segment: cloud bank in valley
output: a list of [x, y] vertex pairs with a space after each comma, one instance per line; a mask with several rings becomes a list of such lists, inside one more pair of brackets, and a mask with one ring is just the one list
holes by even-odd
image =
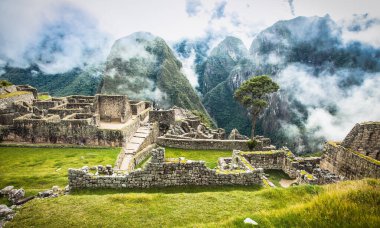
[[4, 12], [1, 17], [0, 28], [1, 32], [0, 41], [0, 58], [3, 66], [26, 68], [32, 64], [36, 64], [42, 72], [49, 74], [63, 73], [71, 70], [74, 68], [82, 68], [88, 65], [94, 64], [98, 64], [104, 61], [110, 47], [111, 41], [110, 36], [99, 30], [95, 19], [73, 5], [66, 3], [48, 4], [35, 6], [26, 4], [32, 8], [19, 7], [11, 1], [1, 1], [0, 7]]
[[[314, 68], [300, 64], [292, 64], [283, 70], [278, 77], [278, 82], [281, 86], [281, 89], [291, 93], [294, 99], [306, 106], [308, 115], [305, 121], [307, 132], [311, 133], [317, 138], [323, 137], [329, 140], [342, 140], [355, 123], [373, 120], [377, 120], [380, 115], [380, 104], [379, 100], [380, 94], [380, 73], [366, 73], [362, 72], [362, 83], [358, 85], [353, 85], [349, 87], [342, 87], [341, 83], [348, 71], [344, 70], [339, 71], [334, 74], [327, 72], [323, 72], [317, 76], [313, 74]], [[285, 124], [285, 128], [290, 128], [290, 134], [297, 132], [296, 127]]]

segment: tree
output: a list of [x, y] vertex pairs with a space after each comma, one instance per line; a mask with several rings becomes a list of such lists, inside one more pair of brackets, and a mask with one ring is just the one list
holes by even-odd
[[253, 77], [246, 81], [236, 90], [234, 94], [234, 98], [245, 107], [246, 107], [251, 115], [252, 119], [252, 123], [251, 136], [253, 141], [256, 122], [259, 115], [268, 105], [268, 99], [270, 94], [279, 90], [279, 85], [275, 82], [269, 77], [265, 75], [261, 76], [257, 76]]

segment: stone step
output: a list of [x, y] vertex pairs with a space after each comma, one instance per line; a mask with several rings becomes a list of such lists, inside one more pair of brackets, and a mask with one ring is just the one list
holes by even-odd
[[127, 150], [135, 150], [135, 151], [139, 148], [140, 144], [130, 143], [128, 143], [125, 148]]
[[144, 133], [149, 134], [151, 130], [148, 128], [139, 128], [136, 133]]
[[134, 137], [138, 137], [143, 138], [147, 137], [149, 135], [146, 133], [136, 133], [135, 132]]
[[144, 141], [146, 137], [133, 137], [130, 141], [130, 143], [138, 144], [142, 144]]

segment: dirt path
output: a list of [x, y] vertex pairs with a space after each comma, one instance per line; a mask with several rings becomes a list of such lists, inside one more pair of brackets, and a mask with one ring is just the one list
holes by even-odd
[[290, 179], [281, 179], [279, 183], [280, 183], [281, 187], [288, 188], [290, 186], [291, 186], [292, 183], [296, 183], [296, 179], [288, 180]]

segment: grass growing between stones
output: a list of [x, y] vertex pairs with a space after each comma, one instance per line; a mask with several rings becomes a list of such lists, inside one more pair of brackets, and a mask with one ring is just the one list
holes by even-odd
[[291, 179], [286, 173], [281, 170], [265, 170], [264, 172], [269, 175], [268, 179], [275, 185], [278, 187], [281, 187], [281, 184], [279, 182], [282, 180], [280, 179], [285, 179], [289, 180]]
[[134, 190], [124, 190], [123, 194], [113, 190], [80, 191], [67, 196], [56, 198], [30, 201], [26, 204], [12, 222], [7, 225], [13, 227], [137, 227], [244, 227], [243, 220], [248, 217], [258, 222], [261, 227], [379, 227], [380, 221], [380, 181], [372, 179], [344, 182], [338, 184], [323, 186], [314, 186], [306, 185], [287, 188], [273, 188], [261, 189], [257, 187], [199, 187]]
[[206, 162], [206, 166], [210, 168], [215, 168], [217, 165], [219, 156], [220, 157], [231, 157], [232, 155], [232, 151], [220, 150], [189, 150], [174, 148], [165, 148], [165, 157], [168, 158], [173, 158], [184, 157], [188, 160], [196, 160], [194, 161], [202, 160]]
[[9, 147], [0, 147], [0, 189], [8, 185], [12, 185], [18, 188], [24, 188], [27, 194], [33, 194], [41, 190], [50, 189], [52, 186], [57, 185], [63, 187], [67, 185], [67, 176], [68, 168], [80, 168], [85, 165], [92, 166], [100, 164], [104, 165], [109, 164], [114, 164], [116, 157], [120, 150], [119, 148], [109, 149], [92, 149], [70, 148], [31, 148]]
[[43, 94], [45, 95], [38, 95], [38, 99], [42, 101], [48, 100], [52, 97], [49, 95]]

